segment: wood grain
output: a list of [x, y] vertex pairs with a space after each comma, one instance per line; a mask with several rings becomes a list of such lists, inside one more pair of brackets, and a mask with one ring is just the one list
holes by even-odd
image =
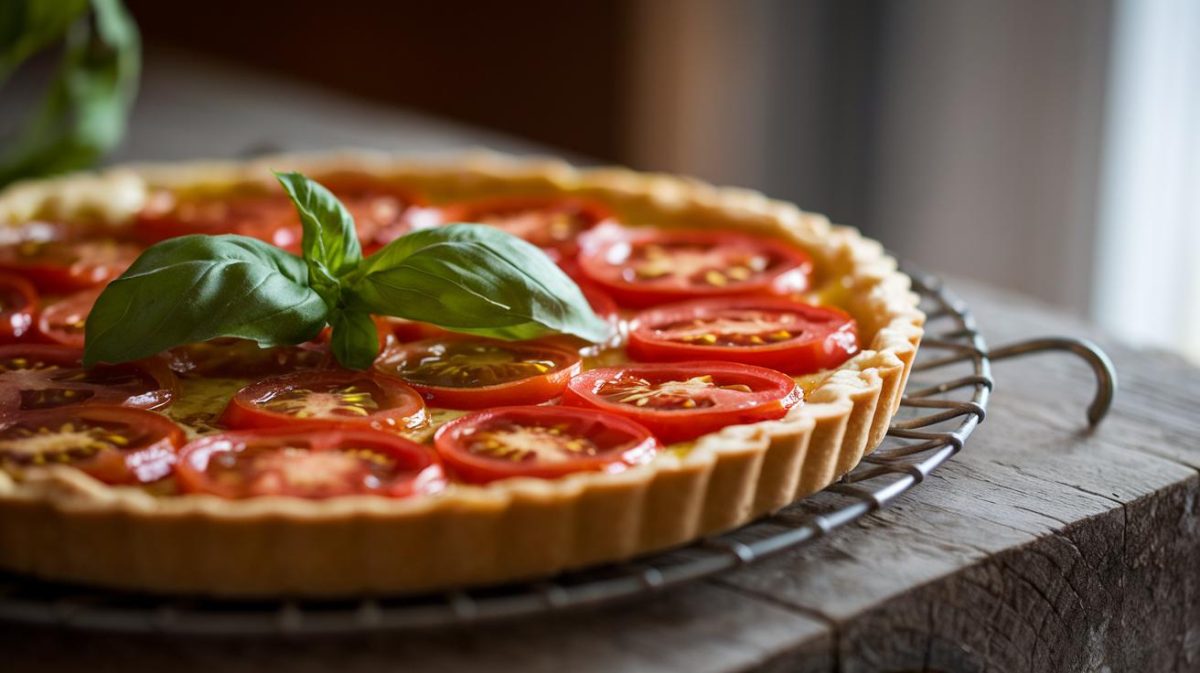
[[[1200, 524], [1198, 520], [1200, 433], [1195, 405], [1200, 375], [1173, 355], [1138, 351], [1106, 342], [1125, 384], [1109, 419], [1094, 433], [1081, 432], [1083, 410], [1091, 393], [1088, 369], [1067, 357], [1044, 356], [996, 364], [997, 389], [988, 418], [961, 455], [897, 504], [839, 536], [720, 579], [763, 597], [829, 617], [838, 643], [839, 671], [914, 670], [975, 671], [1191, 671], [1200, 668], [1200, 569]], [[1042, 333], [1087, 334], [1087, 327], [1055, 315], [1025, 300], [959, 282], [992, 342]]]

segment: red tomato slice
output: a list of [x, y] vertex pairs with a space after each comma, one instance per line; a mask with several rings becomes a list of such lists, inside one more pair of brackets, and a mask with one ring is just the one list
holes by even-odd
[[136, 484], [153, 482], [168, 475], [174, 462], [176, 449], [184, 444], [185, 436], [181, 428], [161, 414], [125, 407], [96, 405], [27, 412], [0, 421], [0, 465], [11, 470], [51, 464], [69, 464], [108, 484]]
[[132, 244], [107, 239], [30, 241], [0, 247], [0, 270], [16, 274], [30, 281], [41, 291], [51, 293], [68, 293], [108, 283], [125, 271], [141, 252], [141, 247]]
[[651, 460], [660, 448], [659, 443], [646, 428], [623, 417], [594, 410], [553, 406], [503, 407], [473, 413], [448, 422], [435, 434], [435, 449], [458, 479], [473, 483], [484, 483], [511, 477], [557, 478], [576, 472], [618, 472]]
[[393, 434], [372, 430], [293, 431], [287, 427], [213, 435], [193, 441], [182, 449], [175, 470], [180, 487], [186, 492], [211, 494], [233, 499], [267, 496], [284, 496], [319, 499], [350, 495], [373, 495], [400, 497], [438, 492], [446, 483], [438, 457], [428, 448]]
[[582, 233], [604, 222], [613, 221], [613, 215], [607, 207], [594, 201], [568, 197], [495, 197], [447, 205], [442, 210], [442, 218], [446, 223], [463, 222], [484, 224], [496, 227], [542, 248], [555, 260], [572, 258], [578, 249], [577, 237]]
[[670, 362], [693, 360], [721, 360], [766, 367], [793, 375], [806, 374], [838, 366], [858, 351], [856, 322], [848, 315], [838, 309], [810, 305], [785, 299], [747, 298], [697, 301], [647, 310], [638, 315], [627, 348], [630, 358], [641, 361]]
[[452, 334], [451, 332], [432, 324], [393, 317], [385, 316], [377, 318], [377, 326], [381, 332], [394, 338], [396, 342], [405, 343], [419, 340], [436, 338]]
[[165, 361], [155, 358], [115, 365], [101, 365], [85, 370], [81, 364], [82, 351], [68, 347], [49, 345], [0, 345], [0, 418], [13, 413], [70, 406], [98, 404], [154, 409], [168, 405], [177, 394], [178, 383]]
[[581, 370], [579, 354], [533, 342], [503, 342], [477, 338], [456, 336], [395, 345], [381, 356], [374, 365], [378, 372], [401, 379], [419, 392], [430, 406], [458, 409], [479, 409], [505, 404], [535, 404], [548, 401], [560, 395], [571, 377]]
[[578, 262], [580, 272], [607, 292], [622, 306], [640, 308], [693, 299], [738, 296], [779, 295], [806, 290], [812, 270], [812, 261], [804, 252], [780, 242], [736, 233], [622, 228], [608, 225], [585, 234], [581, 239], [582, 248]]
[[609, 323], [611, 327], [611, 337], [603, 343], [595, 344], [579, 337], [567, 334], [552, 335], [540, 341], [556, 347], [575, 351], [586, 357], [595, 356], [602, 350], [619, 346], [624, 335], [624, 325], [620, 318], [620, 312], [615, 302], [605, 293], [586, 281], [577, 281], [581, 291], [592, 309], [598, 316]]
[[37, 292], [31, 284], [19, 276], [8, 274], [0, 274], [0, 344], [11, 344], [21, 339], [31, 332], [39, 303]]
[[[302, 228], [294, 205], [286, 195], [277, 192], [248, 194], [231, 193], [186, 197], [163, 191], [154, 195], [138, 216], [134, 229], [135, 235], [148, 244], [174, 237], [191, 234], [238, 234], [257, 238], [289, 250], [298, 250], [302, 237]], [[418, 226], [433, 226], [437, 224], [437, 216], [420, 208], [424, 201], [406, 189], [380, 183], [362, 177], [337, 175], [321, 180], [341, 200], [354, 219], [359, 236], [366, 248], [378, 247]]]
[[45, 340], [53, 343], [80, 349], [85, 346], [85, 326], [87, 317], [104, 288], [93, 288], [69, 296], [45, 308], [38, 319], [38, 330]]
[[356, 229], [365, 254], [370, 254], [390, 242], [416, 229], [437, 226], [441, 221], [440, 214], [436, 209], [428, 207], [425, 199], [410, 189], [382, 181], [372, 176], [352, 173], [339, 173], [321, 177], [320, 182], [334, 193], [342, 202], [355, 220]]
[[255, 378], [287, 373], [298, 370], [320, 369], [331, 366], [330, 354], [324, 345], [311, 343], [294, 346], [261, 348], [253, 341], [234, 338], [218, 338], [213, 340], [177, 347], [168, 352], [169, 367], [182, 378]]
[[255, 238], [286, 249], [298, 250], [301, 237], [301, 230], [294, 206], [284, 194], [253, 194], [183, 197], [164, 191], [155, 194], [137, 216], [132, 233], [147, 245], [176, 237], [195, 234], [213, 235], [236, 234]]
[[614, 299], [601, 289], [586, 281], [576, 281], [590, 307], [600, 318], [612, 322], [618, 320], [620, 315], [620, 310]]
[[342, 428], [401, 430], [418, 427], [427, 422], [424, 402], [419, 394], [400, 381], [371, 372], [331, 370], [287, 374], [262, 380], [241, 389], [228, 404], [221, 421], [229, 427], [237, 429], [277, 427], [325, 429]]
[[590, 370], [572, 379], [563, 397], [563, 405], [593, 408], [625, 416], [648, 428], [661, 441], [668, 444], [692, 439], [728, 426], [778, 419], [801, 400], [801, 394], [792, 378], [774, 370], [726, 362], [685, 362], [677, 364], [642, 364]]

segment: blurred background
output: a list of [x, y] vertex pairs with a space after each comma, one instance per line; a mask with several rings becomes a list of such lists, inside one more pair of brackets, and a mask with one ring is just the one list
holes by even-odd
[[[203, 5], [126, 0], [146, 44], [141, 89], [128, 138], [111, 160], [168, 159], [350, 145], [422, 151], [473, 143], [510, 151], [560, 154], [581, 163], [610, 163], [692, 174], [720, 183], [752, 187], [856, 226], [922, 267], [977, 279], [1037, 297], [1065, 311], [1087, 316], [1126, 339], [1200, 356], [1200, 6], [1195, 0], [909, 0], [601, 0], [425, 3], [376, 0], [206, 1]], [[12, 119], [24, 92], [35, 90], [39, 65], [34, 62], [1, 91], [0, 123]]]

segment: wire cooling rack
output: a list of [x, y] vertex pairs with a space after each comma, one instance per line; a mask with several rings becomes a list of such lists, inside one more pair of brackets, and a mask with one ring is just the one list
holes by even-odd
[[0, 620], [94, 630], [229, 636], [336, 634], [438, 627], [525, 616], [640, 597], [748, 564], [767, 556], [814, 541], [891, 503], [958, 452], [984, 417], [993, 386], [990, 361], [1035, 352], [1060, 349], [1081, 356], [1093, 367], [1099, 385], [1087, 417], [1093, 426], [1103, 418], [1113, 399], [1117, 380], [1111, 362], [1093, 343], [1060, 337], [1034, 339], [989, 351], [967, 306], [935, 277], [908, 269], [927, 315], [926, 333], [897, 414], [883, 443], [850, 473], [820, 493], [730, 533], [707, 538], [687, 547], [536, 582], [424, 595], [331, 601], [234, 601], [132, 594], [37, 581], [17, 575], [0, 574]]

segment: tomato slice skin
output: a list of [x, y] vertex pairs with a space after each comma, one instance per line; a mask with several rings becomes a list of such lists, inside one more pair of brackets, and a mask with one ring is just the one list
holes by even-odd
[[377, 319], [376, 323], [382, 334], [390, 337], [396, 341], [402, 343], [436, 338], [453, 334], [449, 331], [432, 324], [385, 316]]
[[394, 345], [376, 361], [375, 370], [386, 376], [398, 378], [420, 393], [428, 405], [453, 409], [479, 409], [505, 404], [536, 404], [548, 401], [561, 395], [571, 377], [581, 370], [581, 357], [574, 352], [534, 342], [503, 342], [471, 337], [451, 336]]
[[[298, 251], [301, 243], [302, 229], [295, 207], [286, 195], [278, 192], [239, 193], [235, 192], [189, 196], [163, 191], [155, 193], [137, 217], [132, 233], [147, 245], [187, 234], [238, 234], [253, 237], [291, 251]], [[408, 189], [359, 175], [335, 174], [318, 179], [339, 198], [355, 220], [357, 233], [368, 253], [415, 228], [437, 225], [437, 216], [424, 207], [425, 200]]]
[[[662, 446], [646, 428], [624, 417], [592, 409], [555, 406], [509, 406], [478, 411], [456, 419], [441, 427], [435, 435], [434, 446], [441, 458], [456, 477], [466, 482], [479, 484], [514, 477], [557, 479], [576, 472], [619, 472], [652, 460]], [[537, 442], [565, 445], [552, 460], [542, 460], [537, 450], [516, 455], [501, 442], [506, 435], [511, 438], [522, 436]], [[502, 443], [495, 450], [505, 452], [500, 455], [488, 455], [479, 451], [479, 446], [489, 447], [494, 440]]]
[[555, 197], [503, 196], [486, 198], [450, 204], [442, 207], [442, 220], [447, 223], [464, 222], [486, 224], [520, 237], [540, 247], [555, 261], [572, 259], [578, 250], [577, 236], [601, 224], [615, 221], [612, 211], [606, 206], [594, 201], [573, 197]]
[[174, 473], [182, 490], [188, 493], [205, 493], [229, 499], [278, 496], [320, 499], [353, 495], [375, 495], [397, 498], [436, 493], [446, 486], [445, 474], [438, 456], [426, 447], [396, 435], [375, 430], [347, 429], [312, 431], [297, 431], [287, 427], [217, 434], [198, 439], [181, 448]]
[[70, 295], [44, 308], [38, 318], [37, 325], [38, 332], [44, 341], [83, 350], [85, 343], [85, 332], [84, 328], [87, 317], [104, 288], [93, 288]]
[[56, 345], [19, 344], [0, 347], [0, 417], [42, 409], [83, 406], [97, 404], [149, 409], [157, 409], [169, 405], [178, 394], [178, 382], [164, 360], [156, 358], [114, 365], [98, 365], [89, 370], [82, 368], [82, 350]]
[[33, 285], [21, 277], [12, 274], [0, 273], [0, 344], [16, 343], [31, 334], [39, 306], [39, 296]]
[[573, 378], [563, 396], [562, 405], [596, 409], [624, 416], [646, 427], [664, 444], [686, 441], [721, 429], [727, 426], [779, 419], [801, 400], [801, 393], [792, 378], [775, 370], [727, 362], [711, 361], [664, 364], [635, 364], [618, 367], [593, 369]]
[[354, 173], [337, 173], [320, 177], [319, 181], [337, 196], [353, 217], [364, 255], [371, 254], [392, 241], [414, 230], [438, 226], [441, 222], [441, 215], [437, 209], [429, 207], [426, 199], [414, 190], [402, 185], [394, 184], [370, 175]]
[[168, 191], [161, 191], [152, 195], [145, 206], [136, 216], [131, 232], [139, 241], [149, 245], [180, 236], [196, 234], [211, 235], [236, 234], [251, 237], [288, 249], [298, 249], [301, 233], [294, 207], [284, 194], [252, 193], [232, 193], [220, 195], [184, 196]]
[[[185, 432], [162, 414], [119, 406], [92, 405], [27, 412], [0, 420], [0, 464], [18, 469], [44, 464], [69, 464], [105, 483], [130, 485], [154, 482], [168, 476], [175, 461], [176, 450], [185, 443]], [[57, 437], [61, 443], [56, 447], [52, 440]]]
[[[802, 375], [836, 367], [858, 352], [857, 323], [845, 312], [831, 307], [817, 306], [785, 299], [761, 298], [744, 298], [694, 301], [647, 310], [636, 316], [626, 349], [631, 359], [648, 362], [675, 362], [693, 360], [720, 360], [764, 367], [793, 375]], [[730, 334], [735, 342], [722, 344], [719, 336]]]
[[293, 373], [267, 378], [242, 388], [229, 403], [220, 419], [223, 424], [234, 429], [285, 427], [296, 429], [370, 429], [394, 431], [415, 428], [425, 424], [428, 420], [423, 400], [417, 392], [398, 380], [372, 372], [358, 372], [342, 370], [329, 370]]
[[106, 284], [124, 272], [142, 251], [141, 247], [130, 243], [107, 239], [85, 239], [81, 240], [68, 240], [26, 241], [0, 247], [0, 271], [16, 274], [31, 282], [37, 289], [45, 293], [70, 293], [92, 287]]
[[326, 345], [312, 342], [295, 346], [260, 348], [254, 341], [234, 338], [219, 338], [178, 347], [168, 352], [167, 359], [171, 370], [183, 378], [255, 378], [283, 374], [299, 370], [322, 369], [332, 367], [331, 355]]
[[811, 259], [806, 253], [782, 242], [741, 233], [680, 230], [634, 229], [611, 225], [597, 228], [581, 236], [581, 249], [578, 259], [578, 271], [613, 297], [620, 306], [642, 308], [696, 299], [742, 296], [778, 296], [802, 291], [808, 288], [813, 267]]

